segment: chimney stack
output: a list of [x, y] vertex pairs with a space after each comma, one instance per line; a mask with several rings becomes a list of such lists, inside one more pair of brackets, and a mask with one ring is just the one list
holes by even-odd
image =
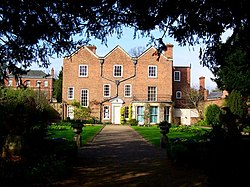
[[98, 48], [94, 45], [90, 45], [86, 47], [91, 50], [95, 55], [96, 53], [96, 49]]
[[204, 90], [205, 88], [205, 77], [202, 76], [199, 78], [199, 82], [200, 90]]
[[164, 52], [166, 57], [173, 59], [173, 46], [175, 45], [171, 44], [166, 44], [166, 50]]
[[51, 74], [50, 72], [52, 78], [55, 78], [54, 75], [55, 77], [54, 72], [54, 68], [52, 68], [51, 70]]
[[201, 76], [199, 79], [200, 88], [198, 89], [203, 93], [204, 99], [205, 100], [207, 100], [208, 94], [208, 90], [206, 90], [205, 85], [205, 77]]

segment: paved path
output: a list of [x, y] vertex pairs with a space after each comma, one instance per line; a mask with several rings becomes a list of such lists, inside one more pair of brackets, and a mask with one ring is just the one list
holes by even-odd
[[206, 177], [204, 176], [198, 171], [188, 168], [179, 167], [172, 164], [167, 158], [165, 149], [162, 149], [154, 147], [147, 142], [136, 132], [130, 127], [130, 126], [107, 125], [103, 129], [95, 138], [93, 141], [79, 150], [79, 166], [74, 168], [74, 172], [73, 176], [57, 184], [57, 186], [68, 187], [74, 187], [72, 186], [80, 187], [117, 186], [128, 186], [134, 187], [140, 186], [142, 187], [147, 186], [158, 187], [162, 186], [169, 187], [190, 187], [195, 186], [202, 187], [206, 187]]

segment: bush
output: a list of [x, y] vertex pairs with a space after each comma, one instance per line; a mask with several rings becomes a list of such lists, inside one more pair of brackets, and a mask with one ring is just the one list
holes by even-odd
[[129, 119], [127, 123], [132, 126], [137, 126], [138, 125], [138, 121], [135, 119], [131, 119], [130, 121]]
[[219, 117], [221, 113], [221, 111], [219, 107], [220, 106], [218, 106], [214, 104], [213, 104], [211, 105], [210, 105], [206, 108], [205, 113], [205, 120], [208, 125], [218, 125], [220, 122]]
[[199, 121], [193, 125], [197, 126], [207, 126], [208, 125], [206, 121], [204, 120], [200, 120], [202, 121]]

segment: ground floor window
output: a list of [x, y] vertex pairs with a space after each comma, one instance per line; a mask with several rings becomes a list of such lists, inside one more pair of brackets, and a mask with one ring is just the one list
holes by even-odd
[[137, 109], [137, 120], [139, 123], [143, 123], [144, 121], [144, 106], [138, 106]]
[[169, 121], [169, 107], [164, 107], [164, 121], [170, 122]]
[[150, 109], [150, 123], [157, 123], [158, 119], [157, 121], [158, 117], [158, 107], [156, 106], [151, 106]]
[[74, 119], [74, 107], [69, 105], [67, 107], [67, 118]]
[[124, 118], [127, 119], [129, 118], [129, 107], [127, 106], [125, 106], [124, 111]]
[[104, 106], [103, 109], [103, 119], [110, 119], [110, 107], [108, 106]]

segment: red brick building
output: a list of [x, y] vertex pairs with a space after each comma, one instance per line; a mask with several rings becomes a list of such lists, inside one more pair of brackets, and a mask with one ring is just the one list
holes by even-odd
[[47, 74], [45, 73], [41, 70], [29, 70], [26, 74], [20, 75], [18, 79], [14, 79], [16, 78], [11, 74], [7, 76], [9, 77], [5, 80], [5, 87], [13, 88], [17, 88], [23, 85], [35, 90], [45, 93], [49, 101], [53, 101], [52, 100], [53, 95], [52, 95], [54, 84], [53, 86], [54, 78], [54, 70], [52, 67], [50, 74]]
[[[79, 47], [77, 51], [63, 59], [63, 92], [62, 96], [64, 109], [64, 118], [69, 117], [74, 119], [74, 107], [70, 104], [74, 101], [78, 101], [83, 106], [90, 107], [92, 115], [104, 122], [110, 122], [114, 124], [120, 124], [121, 116], [121, 108], [124, 108], [124, 115], [126, 120], [131, 114], [134, 119], [138, 120], [139, 124], [144, 124], [144, 118], [145, 110], [149, 111], [150, 124], [155, 124], [165, 120], [171, 122], [173, 117], [174, 103], [177, 103], [182, 97], [182, 89], [190, 86], [190, 67], [173, 67], [173, 44], [167, 44], [167, 50], [161, 55], [159, 61], [155, 55], [156, 48], [152, 47], [149, 48], [136, 58], [131, 56], [119, 46], [116, 47], [103, 57], [99, 57], [96, 53], [96, 46], [85, 46]], [[132, 113], [129, 114], [129, 108], [132, 107]]]

